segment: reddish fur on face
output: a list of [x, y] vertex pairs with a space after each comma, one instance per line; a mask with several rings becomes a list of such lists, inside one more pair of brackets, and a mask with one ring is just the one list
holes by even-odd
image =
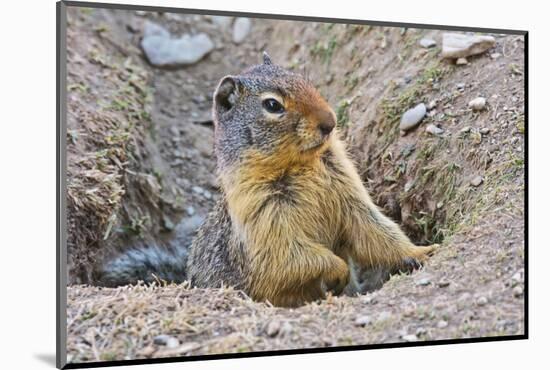
[[324, 122], [336, 122], [336, 118], [334, 112], [327, 102], [314, 87], [307, 85], [302, 85], [291, 98], [288, 103], [288, 109], [297, 112], [309, 122], [312, 129], [316, 129], [318, 124]]

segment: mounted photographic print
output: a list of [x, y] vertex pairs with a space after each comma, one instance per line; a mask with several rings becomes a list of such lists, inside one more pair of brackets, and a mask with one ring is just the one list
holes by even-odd
[[68, 368], [318, 352], [527, 338], [526, 149], [527, 139], [526, 81], [527, 31], [468, 28], [125, 5], [61, 2], [58, 6], [58, 367]]

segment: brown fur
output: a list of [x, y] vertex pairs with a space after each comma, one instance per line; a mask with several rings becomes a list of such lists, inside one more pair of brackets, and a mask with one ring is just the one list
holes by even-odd
[[[415, 247], [394, 222], [383, 216], [372, 202], [353, 165], [346, 154], [341, 141], [333, 137], [330, 141], [328, 150], [334, 157], [334, 169], [328, 167], [322, 157], [322, 152], [318, 151], [307, 157], [294, 158], [288, 155], [265, 157], [258, 153], [249, 153], [247, 158], [236, 172], [229, 171], [222, 179], [232, 220], [237, 222], [246, 242], [250, 265], [250, 272], [247, 282], [249, 294], [256, 300], [268, 300], [276, 305], [293, 306], [322, 297], [324, 293], [321, 282], [340, 291], [348, 282], [349, 272], [346, 261], [351, 258], [362, 266], [369, 267], [381, 266], [390, 267], [399, 266], [408, 256], [423, 262], [434, 247]], [[297, 180], [300, 189], [290, 204], [270, 200], [275, 196], [270, 185], [284, 175]]]

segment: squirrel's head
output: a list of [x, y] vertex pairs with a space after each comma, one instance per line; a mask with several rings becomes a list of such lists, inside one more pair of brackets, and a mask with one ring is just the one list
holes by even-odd
[[237, 75], [223, 76], [214, 94], [213, 112], [216, 134], [216, 150], [218, 157], [232, 155], [234, 160], [244, 149], [253, 149], [269, 155], [280, 153], [296, 157], [311, 157], [311, 154], [323, 152], [327, 148], [336, 123], [336, 117], [334, 112], [312, 84], [300, 75], [273, 64], [269, 56], [264, 52], [263, 64], [254, 66]]

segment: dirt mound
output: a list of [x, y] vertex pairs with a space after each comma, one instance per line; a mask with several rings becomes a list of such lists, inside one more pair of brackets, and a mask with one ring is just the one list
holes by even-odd
[[[488, 52], [469, 59], [467, 66], [440, 59], [441, 32], [353, 25], [253, 20], [252, 31], [241, 45], [232, 44], [230, 29], [217, 19], [205, 16], [72, 9], [69, 14], [69, 113], [69, 171], [70, 207], [69, 254], [71, 283], [96, 283], [92, 271], [124, 249], [153, 244], [166, 248], [185, 246], [191, 236], [179, 226], [205, 216], [218, 196], [210, 116], [211, 94], [220, 78], [261, 60], [261, 51], [267, 50], [275, 62], [304, 73], [315, 83], [337, 112], [339, 128], [373, 198], [419, 244], [442, 242], [442, 247], [422, 270], [412, 275], [395, 275], [379, 290], [359, 298], [335, 297], [290, 311], [251, 301], [241, 293], [230, 290], [195, 290], [183, 285], [122, 287], [115, 289], [69, 285], [68, 325], [70, 362], [232, 352], [520, 334], [524, 333], [523, 269], [524, 235], [524, 48], [522, 36], [496, 35], [496, 46]], [[217, 47], [199, 63], [182, 69], [156, 69], [146, 63], [138, 46], [145, 19], [162, 24], [173, 33], [206, 32]], [[398, 128], [402, 113], [422, 102], [429, 110], [419, 127], [402, 136]], [[154, 340], [158, 334], [177, 338], [179, 345], [170, 349]], [[474, 112], [467, 104], [479, 96], [488, 100], [484, 110]], [[424, 48], [418, 44], [424, 36], [436, 40], [438, 47]], [[443, 131], [436, 136], [425, 131], [430, 123]]]

